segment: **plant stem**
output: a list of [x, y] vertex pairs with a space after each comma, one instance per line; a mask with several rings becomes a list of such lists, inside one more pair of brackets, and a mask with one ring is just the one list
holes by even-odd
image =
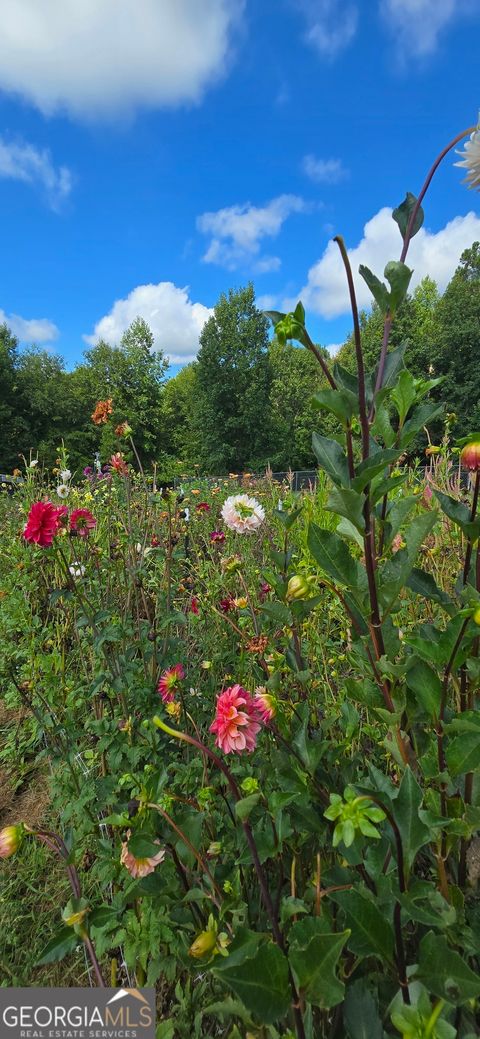
[[[410, 215], [405, 234], [400, 258], [400, 262], [404, 263], [407, 255], [416, 218], [423, 200], [438, 167], [450, 150], [465, 137], [474, 132], [478, 128], [474, 126], [463, 131], [447, 144], [438, 156], [430, 169]], [[385, 319], [383, 340], [375, 388], [375, 394], [380, 390], [382, 386], [389, 339], [392, 321], [392, 317], [388, 314]]]

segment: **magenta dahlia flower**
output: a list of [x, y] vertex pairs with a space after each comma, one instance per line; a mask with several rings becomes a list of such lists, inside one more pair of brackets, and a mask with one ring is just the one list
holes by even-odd
[[185, 671], [182, 664], [176, 664], [170, 668], [166, 669], [161, 676], [157, 686], [157, 691], [160, 695], [165, 703], [169, 703], [174, 700], [176, 692], [181, 682], [185, 677]]

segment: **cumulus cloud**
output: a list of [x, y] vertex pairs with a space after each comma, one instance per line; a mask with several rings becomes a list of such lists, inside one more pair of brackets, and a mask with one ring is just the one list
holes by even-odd
[[277, 236], [286, 220], [291, 214], [304, 212], [307, 207], [303, 199], [293, 194], [282, 194], [261, 207], [254, 206], [249, 202], [224, 208], [214, 212], [207, 212], [197, 217], [197, 227], [202, 233], [213, 236], [203, 258], [204, 262], [217, 264], [232, 270], [242, 266], [249, 266], [254, 273], [261, 273], [277, 270], [282, 263], [277, 256], [260, 255], [261, 243], [265, 237], [273, 238]]
[[[444, 290], [454, 272], [462, 252], [476, 240], [480, 240], [480, 218], [472, 211], [463, 216], [457, 216], [436, 233], [422, 228], [412, 240], [407, 259], [408, 266], [414, 270], [410, 286], [412, 290], [428, 274], [436, 281], [440, 291]], [[360, 307], [371, 306], [372, 298], [365, 281], [357, 274], [360, 263], [367, 266], [381, 278], [387, 261], [400, 257], [401, 238], [390, 208], [384, 207], [369, 220], [364, 228], [364, 234], [357, 246], [349, 250], [349, 257], [355, 277], [357, 300]], [[330, 241], [320, 259], [309, 270], [307, 283], [298, 295], [306, 307], [326, 318], [333, 318], [349, 312], [349, 300], [343, 265], [336, 242]]]
[[2, 0], [0, 44], [0, 90], [22, 96], [47, 115], [64, 109], [75, 116], [95, 118], [144, 106], [153, 107], [199, 101], [205, 89], [226, 69], [232, 35], [243, 10], [243, 0], [177, 0], [167, 3], [154, 0], [55, 0]]
[[52, 209], [58, 210], [70, 193], [72, 185], [72, 178], [70, 170], [66, 166], [55, 167], [48, 149], [41, 150], [26, 142], [8, 142], [0, 136], [0, 177], [17, 180], [36, 187], [40, 187]]
[[400, 56], [405, 59], [411, 56], [419, 58], [427, 57], [435, 51], [438, 45], [440, 35], [455, 17], [470, 13], [473, 9], [472, 0], [380, 0], [380, 12], [385, 23], [392, 35]]
[[138, 286], [125, 298], [116, 301], [109, 313], [100, 319], [95, 326], [93, 334], [83, 336], [84, 340], [90, 345], [94, 345], [100, 338], [113, 345], [118, 345], [124, 332], [136, 317], [142, 317], [148, 324], [154, 336], [154, 348], [163, 351], [172, 364], [183, 364], [193, 360], [198, 350], [200, 333], [205, 322], [212, 313], [210, 309], [198, 302], [191, 302], [188, 287], [181, 288], [169, 281]]
[[6, 323], [17, 338], [23, 343], [37, 343], [51, 342], [58, 338], [59, 334], [59, 329], [54, 323], [45, 318], [26, 319], [16, 314], [6, 314], [4, 310], [0, 309], [0, 324]]
[[348, 171], [344, 166], [341, 159], [335, 158], [325, 159], [317, 158], [310, 153], [304, 157], [302, 165], [303, 170], [308, 177], [314, 181], [320, 183], [337, 183], [349, 176]]
[[306, 24], [305, 40], [319, 52], [323, 57], [333, 59], [350, 44], [356, 33], [358, 22], [358, 10], [355, 4], [340, 0], [291, 0], [294, 5], [304, 17]]

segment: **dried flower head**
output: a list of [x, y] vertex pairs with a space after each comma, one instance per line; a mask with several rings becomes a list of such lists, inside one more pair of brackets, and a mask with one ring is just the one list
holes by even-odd
[[95, 406], [94, 410], [91, 416], [93, 422], [97, 425], [105, 424], [113, 411], [112, 399], [109, 398], [103, 401], [99, 401]]

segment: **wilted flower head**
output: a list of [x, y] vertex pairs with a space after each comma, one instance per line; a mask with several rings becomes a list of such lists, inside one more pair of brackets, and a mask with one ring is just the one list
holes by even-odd
[[38, 544], [41, 548], [50, 547], [59, 528], [62, 517], [66, 515], [67, 511], [66, 507], [62, 506], [57, 507], [50, 502], [41, 501], [32, 504], [27, 519], [24, 529], [23, 534], [24, 539], [28, 542]]
[[455, 163], [456, 166], [466, 168], [468, 172], [465, 181], [471, 189], [475, 188], [480, 189], [480, 126], [478, 126], [475, 131], [471, 134], [469, 139], [465, 142], [463, 151], [457, 151], [456, 154], [460, 155], [462, 161]]
[[65, 482], [57, 486], [56, 491], [58, 496], [63, 499], [67, 498], [70, 492], [70, 488]]
[[90, 511], [86, 508], [80, 508], [72, 511], [70, 515], [70, 531], [81, 537], [87, 537], [90, 531], [94, 529], [97, 521]]
[[118, 425], [115, 429], [115, 434], [120, 437], [127, 437], [132, 433], [132, 429], [128, 423], [128, 422], [124, 421], [124, 422]]
[[113, 411], [112, 399], [106, 399], [106, 400], [97, 402], [94, 411], [91, 416], [92, 420], [96, 425], [105, 424]]
[[23, 824], [11, 825], [3, 828], [0, 832], [0, 859], [11, 857], [18, 849], [22, 840], [24, 829]]
[[123, 475], [128, 475], [129, 470], [128, 465], [125, 461], [122, 454], [119, 451], [111, 455], [110, 464], [113, 469], [117, 472]]
[[268, 644], [268, 637], [265, 635], [256, 635], [247, 642], [246, 647], [247, 651], [253, 654], [259, 655], [263, 655]]
[[260, 583], [259, 598], [260, 602], [264, 602], [271, 590], [271, 586], [265, 581]]
[[232, 573], [236, 572], [241, 569], [242, 563], [241, 557], [237, 554], [227, 557], [223, 557], [220, 562], [221, 569], [226, 573]]
[[193, 596], [190, 601], [188, 609], [190, 610], [188, 611], [194, 614], [194, 615], [198, 615], [199, 614], [199, 610], [198, 605], [199, 607], [198, 598], [194, 596]]
[[70, 470], [69, 469], [65, 469], [60, 471], [60, 477], [63, 483], [67, 483], [70, 479], [72, 475]]
[[217, 697], [216, 717], [210, 727], [210, 731], [216, 734], [216, 745], [227, 754], [232, 752], [240, 753], [244, 751], [251, 752], [255, 749], [257, 735], [261, 727], [261, 720], [253, 698], [249, 692], [237, 684], [228, 688]]
[[234, 609], [235, 609], [235, 599], [230, 595], [220, 600], [219, 604], [219, 608], [223, 613], [227, 613]]
[[210, 510], [210, 506], [207, 502], [201, 501], [203, 502], [198, 502], [196, 505], [196, 511], [199, 512], [209, 512]]
[[175, 694], [181, 682], [185, 677], [185, 671], [182, 664], [176, 664], [170, 668], [166, 669], [161, 676], [157, 686], [157, 691], [161, 696], [164, 702], [168, 703], [174, 700]]
[[214, 531], [210, 533], [210, 540], [212, 543], [223, 544], [225, 540], [225, 533], [222, 531]]
[[265, 687], [256, 687], [254, 700], [256, 708], [263, 723], [266, 724], [276, 715], [276, 702], [274, 696], [266, 691]]
[[263, 508], [257, 500], [246, 494], [239, 494], [228, 497], [221, 510], [221, 514], [227, 526], [238, 533], [244, 533], [251, 532], [260, 526], [265, 518], [265, 513]]
[[[141, 878], [146, 876], [153, 872], [158, 864], [162, 862], [165, 857], [165, 849], [161, 848], [158, 853], [152, 856], [140, 857], [135, 856], [129, 851], [128, 842], [131, 836], [131, 831], [127, 832], [127, 841], [122, 843], [122, 850], [120, 859], [121, 863], [125, 866], [133, 878]], [[155, 839], [154, 843], [160, 845], [159, 841]]]

